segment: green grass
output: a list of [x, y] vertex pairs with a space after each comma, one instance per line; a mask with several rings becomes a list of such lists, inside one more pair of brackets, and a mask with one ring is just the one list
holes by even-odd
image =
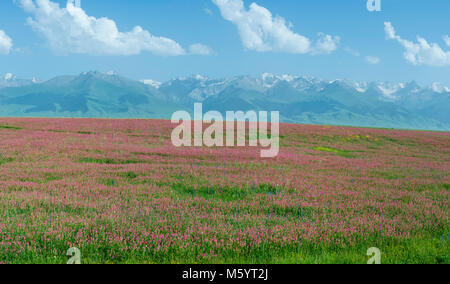
[[107, 158], [93, 158], [85, 157], [80, 159], [77, 161], [81, 163], [100, 164], [116, 165], [129, 164], [134, 164], [151, 163], [147, 161], [129, 159], [123, 160], [118, 160]]
[[117, 185], [117, 181], [114, 179], [109, 178], [101, 180], [98, 182], [104, 185], [109, 187], [113, 187]]
[[0, 129], [7, 129], [16, 130], [20, 130], [23, 128], [14, 126], [6, 125], [0, 125]]
[[315, 147], [314, 150], [316, 151], [332, 153], [345, 158], [353, 158], [354, 156], [352, 151], [342, 150], [333, 148], [325, 147]]
[[199, 181], [196, 186], [191, 180], [183, 180], [171, 183], [157, 183], [158, 186], [169, 186], [173, 192], [182, 197], [201, 197], [207, 199], [219, 199], [225, 201], [230, 201], [245, 200], [247, 197], [252, 198], [258, 194], [276, 195], [283, 192], [287, 193], [291, 193], [292, 189], [285, 188], [268, 184], [260, 184], [257, 186], [253, 185], [237, 187], [235, 186], [226, 186], [210, 185], [205, 182]]
[[[444, 240], [434, 237], [426, 237], [400, 240], [392, 239], [383, 239], [373, 236], [370, 240], [362, 241], [355, 246], [344, 247], [322, 246], [306, 241], [293, 245], [283, 247], [266, 244], [256, 247], [250, 250], [243, 248], [217, 250], [217, 248], [204, 246], [201, 250], [206, 252], [214, 250], [216, 255], [212, 256], [204, 255], [198, 250], [194, 249], [172, 248], [164, 250], [155, 250], [155, 248], [143, 248], [133, 251], [122, 251], [119, 244], [115, 247], [107, 246], [100, 243], [81, 248], [81, 264], [88, 264], [104, 263], [108, 264], [121, 263], [129, 263], [160, 264], [164, 263], [183, 264], [197, 263], [202, 264], [366, 264], [370, 258], [367, 254], [367, 250], [372, 247], [376, 247], [381, 250], [381, 264], [449, 264], [449, 257], [448, 240]], [[9, 252], [0, 252], [0, 259], [10, 259], [12, 264], [33, 263], [64, 264], [70, 258], [66, 256], [68, 239], [62, 240], [52, 239], [52, 248], [46, 251], [48, 239], [38, 238], [36, 242], [36, 248], [45, 250], [37, 254], [27, 251], [19, 255]], [[71, 212], [74, 208], [59, 208], [63, 211]], [[28, 214], [26, 210], [13, 213], [15, 214]], [[57, 222], [57, 219], [51, 221]]]
[[4, 157], [4, 156], [0, 154], [0, 165], [3, 165], [7, 163], [11, 163], [11, 162], [15, 161], [15, 159], [11, 157]]
[[[145, 134], [111, 137], [100, 128], [91, 130], [95, 135], [86, 140], [87, 126], [58, 133], [38, 151], [30, 151], [22, 145], [7, 145], [0, 155], [1, 179], [8, 182], [0, 192], [0, 233], [5, 241], [0, 250], [0, 263], [67, 263], [66, 251], [71, 246], [81, 249], [81, 263], [228, 263], [233, 264], [368, 263], [367, 248], [380, 248], [382, 263], [450, 263], [447, 198], [450, 187], [446, 170], [448, 137], [443, 135], [419, 147], [420, 136], [401, 136], [360, 131], [338, 132], [318, 129], [317, 134], [291, 133], [282, 136], [283, 152], [292, 153], [273, 160], [258, 160], [244, 152], [239, 156], [225, 157], [215, 147], [202, 152], [166, 151], [170, 142], [156, 137], [171, 137], [166, 132], [149, 137], [142, 131], [133, 131], [128, 123], [121, 133]], [[35, 141], [35, 130], [44, 128], [40, 123], [36, 128], [26, 125], [24, 141]], [[17, 130], [8, 126], [2, 133], [8, 137]], [[66, 150], [72, 145], [79, 145], [79, 149], [72, 154]]]

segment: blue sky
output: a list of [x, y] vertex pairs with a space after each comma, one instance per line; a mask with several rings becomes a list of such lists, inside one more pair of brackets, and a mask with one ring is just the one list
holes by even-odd
[[[0, 31], [10, 39], [9, 46], [0, 32], [0, 75], [9, 72], [24, 78], [36, 77], [43, 80], [64, 74], [76, 74], [90, 70], [108, 71], [113, 69], [122, 75], [135, 79], [151, 79], [163, 81], [176, 77], [200, 74], [214, 78], [238, 75], [256, 75], [267, 72], [271, 73], [315, 76], [329, 79], [344, 78], [353, 80], [382, 81], [416, 81], [424, 86], [436, 81], [450, 86], [450, 39], [444, 36], [450, 36], [450, 0], [381, 0], [382, 12], [369, 12], [366, 7], [366, 0], [276, 0], [127, 0], [82, 0], [81, 9], [67, 13], [65, 0], [1, 0], [0, 5]], [[49, 2], [61, 4], [47, 16], [43, 15], [43, 5]], [[112, 22], [119, 32], [114, 39], [114, 29], [110, 31]], [[101, 17], [109, 18], [108, 22], [102, 22]], [[426, 43], [418, 41], [417, 36], [421, 37]], [[90, 25], [96, 25], [93, 32]], [[132, 29], [140, 25], [140, 30]], [[269, 11], [272, 18], [266, 16]]]

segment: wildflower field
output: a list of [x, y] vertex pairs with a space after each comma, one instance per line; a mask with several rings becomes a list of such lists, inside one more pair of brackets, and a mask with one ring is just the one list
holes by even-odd
[[80, 248], [82, 263], [368, 263], [367, 249], [373, 247], [381, 249], [381, 263], [449, 263], [450, 133], [369, 129], [281, 124], [280, 153], [275, 159], [262, 159], [258, 147], [212, 148], [175, 148], [169, 140], [173, 126], [170, 121], [145, 120], [40, 119], [0, 118], [0, 263], [64, 263], [68, 261], [67, 250], [72, 247]]

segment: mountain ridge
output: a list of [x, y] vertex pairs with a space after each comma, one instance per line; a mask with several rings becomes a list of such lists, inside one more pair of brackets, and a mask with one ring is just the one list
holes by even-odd
[[423, 88], [413, 81], [405, 83], [385, 82], [359, 82], [341, 79], [331, 81], [307, 76], [279, 75], [265, 73], [260, 76], [238, 76], [222, 79], [212, 79], [198, 75], [161, 82], [148, 79], [139, 81], [123, 77], [114, 72], [89, 71], [75, 76], [59, 76], [44, 82], [19, 79], [10, 73], [0, 79], [0, 116], [67, 117], [130, 118], [170, 118], [173, 112], [180, 110], [192, 111], [194, 102], [204, 103], [204, 111], [215, 110], [222, 112], [256, 110], [279, 111], [282, 122], [373, 127], [418, 129], [450, 131], [450, 89], [437, 83]]

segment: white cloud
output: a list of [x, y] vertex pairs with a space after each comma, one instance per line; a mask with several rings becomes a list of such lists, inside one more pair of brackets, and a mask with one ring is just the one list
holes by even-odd
[[208, 56], [206, 55], [211, 55], [215, 52], [210, 47], [202, 44], [194, 44], [189, 47], [190, 54], [197, 55], [203, 55]]
[[405, 49], [404, 55], [405, 59], [414, 65], [444, 66], [450, 65], [450, 51], [444, 51], [438, 44], [434, 43], [429, 43], [423, 38], [419, 36], [417, 38], [417, 43], [406, 40], [397, 35], [394, 28], [390, 22], [385, 22], [385, 31], [387, 38], [398, 41]]
[[186, 53], [182, 46], [175, 41], [165, 37], [155, 36], [138, 25], [128, 32], [120, 32], [117, 27], [114, 21], [105, 17], [97, 18], [87, 15], [83, 9], [75, 6], [69, 1], [65, 7], [60, 7], [58, 3], [55, 3], [49, 0], [16, 0], [24, 10], [33, 15], [27, 19], [27, 23], [38, 33], [44, 37], [53, 51], [64, 54], [70, 53], [96, 55], [134, 55], [145, 51], [150, 52], [156, 55], [169, 56], [185, 55]]
[[9, 54], [10, 50], [11, 51], [13, 44], [12, 39], [2, 30], [0, 30], [0, 54], [5, 54], [3, 55]]
[[314, 48], [310, 51], [314, 54], [329, 54], [331, 53], [338, 48], [339, 40], [340, 42], [340, 37], [335, 37], [322, 33], [318, 33], [319, 38], [316, 43]]
[[304, 36], [293, 32], [291, 24], [287, 23], [282, 17], [276, 16], [274, 17], [270, 11], [264, 7], [260, 6], [255, 3], [251, 4], [248, 10], [245, 8], [243, 0], [212, 0], [214, 4], [219, 7], [222, 17], [236, 25], [240, 35], [243, 44], [246, 49], [261, 52], [268, 52], [268, 51], [298, 54], [304, 54], [309, 53], [313, 54], [330, 53], [336, 49], [339, 42], [339, 37], [334, 37], [320, 33], [318, 41], [312, 44], [311, 40]]
[[386, 37], [389, 39], [395, 39], [396, 37], [395, 30], [390, 22], [385, 22], [384, 25], [385, 25], [385, 29]]
[[443, 38], [443, 39], [447, 46], [450, 46], [450, 37], [447, 35], [446, 34]]
[[378, 64], [380, 61], [381, 60], [377, 57], [373, 56], [366, 56], [365, 58], [368, 63], [373, 64]]

